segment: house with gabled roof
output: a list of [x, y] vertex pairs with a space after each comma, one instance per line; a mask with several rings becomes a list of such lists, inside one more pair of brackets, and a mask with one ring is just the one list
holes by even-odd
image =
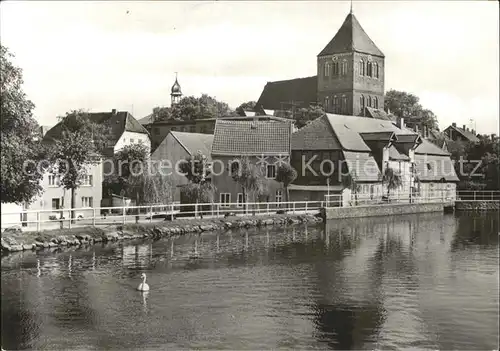
[[[402, 119], [396, 124], [391, 121], [360, 117], [326, 114], [294, 133], [292, 137], [292, 151], [291, 164], [297, 171], [299, 176], [290, 188], [291, 199], [299, 201], [309, 200], [314, 201], [323, 201], [325, 195], [338, 195], [345, 207], [353, 199], [349, 190], [343, 187], [343, 177], [349, 173], [360, 187], [357, 196], [362, 199], [379, 200], [388, 193], [386, 186], [382, 181], [385, 170], [389, 167], [401, 174], [402, 186], [391, 193], [391, 197], [405, 198], [416, 197], [419, 189], [427, 196], [427, 191], [454, 189], [458, 179], [454, 171], [452, 162], [448, 154], [433, 144], [423, 139], [416, 133], [406, 128]], [[434, 183], [443, 184], [438, 186]], [[431, 167], [426, 165], [432, 163]]]
[[162, 174], [168, 177], [174, 192], [173, 197], [176, 202], [181, 201], [181, 187], [189, 182], [179, 169], [179, 164], [184, 160], [190, 156], [195, 156], [198, 152], [208, 157], [208, 162], [211, 162], [211, 150], [213, 139], [213, 135], [200, 133], [191, 133], [171, 131], [165, 138], [151, 155], [151, 159], [157, 170], [162, 172]]
[[[246, 157], [253, 163], [262, 167], [263, 175], [267, 180], [267, 193], [264, 197], [265, 201], [280, 202], [285, 200], [284, 192], [280, 183], [275, 181], [277, 167], [280, 162], [289, 162], [290, 158], [292, 127], [291, 121], [284, 119], [261, 119], [255, 116], [252, 120], [228, 120], [220, 119], [216, 122], [211, 152], [212, 162], [212, 182], [216, 189], [216, 201], [226, 205], [230, 209], [229, 203], [238, 203], [238, 207], [243, 207], [244, 200], [242, 187], [233, 180], [229, 171], [233, 161]], [[250, 203], [259, 199], [247, 198]]]
[[456, 141], [461, 141], [466, 142], [475, 143], [479, 142], [479, 138], [476, 135], [475, 130], [471, 130], [465, 126], [464, 124], [462, 128], [457, 127], [457, 123], [453, 123], [449, 126], [442, 132], [451, 140]]
[[[114, 109], [110, 112], [106, 112], [88, 113], [89, 119], [96, 124], [102, 124], [108, 126], [110, 130], [107, 147], [103, 152], [103, 156], [107, 157], [111, 157], [124, 146], [134, 144], [144, 144], [151, 150], [151, 144], [148, 131], [127, 111], [118, 111]], [[57, 139], [61, 134], [61, 123], [58, 123], [45, 134], [44, 140], [49, 141], [52, 139]]]

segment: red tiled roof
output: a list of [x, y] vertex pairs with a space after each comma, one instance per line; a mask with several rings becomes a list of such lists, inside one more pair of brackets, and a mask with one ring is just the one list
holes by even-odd
[[256, 109], [261, 109], [278, 110], [291, 108], [291, 105], [286, 105], [293, 102], [302, 106], [308, 106], [317, 101], [317, 76], [310, 76], [312, 77], [301, 78], [271, 82], [268, 82], [265, 86], [256, 104]]
[[244, 156], [257, 155], [289, 155], [290, 152], [292, 127], [291, 122], [267, 121], [247, 121], [217, 120], [215, 127], [214, 136], [212, 147], [212, 155]]
[[347, 16], [343, 24], [334, 37], [319, 54], [318, 56], [322, 56], [340, 53], [350, 52], [352, 51], [384, 57], [382, 52], [369, 37], [363, 29], [354, 15], [350, 12]]

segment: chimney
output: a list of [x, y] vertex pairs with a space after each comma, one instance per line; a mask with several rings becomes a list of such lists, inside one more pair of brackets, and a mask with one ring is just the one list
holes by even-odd
[[474, 129], [472, 129], [471, 132], [472, 134], [476, 135], [476, 133]]
[[466, 125], [463, 125], [463, 128], [461, 129], [466, 130]]
[[403, 129], [405, 125], [404, 123], [404, 119], [405, 118], [401, 117], [399, 119], [398, 117], [397, 124], [398, 128], [402, 129], [402, 127]]
[[114, 115], [116, 115], [117, 111], [116, 109], [112, 109], [111, 113]]
[[452, 125], [454, 127], [456, 127], [457, 126], [455, 122], [453, 122]]

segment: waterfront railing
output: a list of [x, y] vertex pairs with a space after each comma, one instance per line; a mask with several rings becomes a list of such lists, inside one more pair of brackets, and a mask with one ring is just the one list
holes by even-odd
[[443, 191], [436, 191], [424, 197], [414, 196], [407, 193], [392, 194], [388, 197], [379, 195], [375, 197], [370, 194], [352, 194], [348, 200], [338, 194], [326, 195], [323, 201], [262, 202], [232, 203], [199, 203], [185, 204], [177, 203], [134, 206], [82, 208], [69, 209], [25, 210], [6, 213], [2, 212], [2, 229], [16, 226], [20, 226], [24, 230], [38, 230], [65, 228], [71, 228], [75, 226], [106, 226], [115, 224], [138, 223], [149, 223], [178, 218], [194, 219], [201, 218], [221, 218], [229, 216], [270, 215], [282, 213], [303, 214], [317, 214], [322, 207], [349, 207], [373, 205], [381, 205], [393, 203], [433, 203], [440, 202], [451, 207], [455, 202], [474, 201], [500, 201], [500, 191], [459, 191], [455, 192]]

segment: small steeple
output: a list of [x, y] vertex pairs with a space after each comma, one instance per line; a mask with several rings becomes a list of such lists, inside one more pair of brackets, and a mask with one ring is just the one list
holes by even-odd
[[175, 80], [175, 81], [171, 89], [171, 104], [172, 106], [180, 101], [181, 97], [182, 97], [182, 93], [180, 84], [178, 82], [177, 76], [177, 72], [175, 72], [176, 77]]
[[350, 14], [354, 13], [353, 12], [353, 0], [351, 0], [350, 3]]

